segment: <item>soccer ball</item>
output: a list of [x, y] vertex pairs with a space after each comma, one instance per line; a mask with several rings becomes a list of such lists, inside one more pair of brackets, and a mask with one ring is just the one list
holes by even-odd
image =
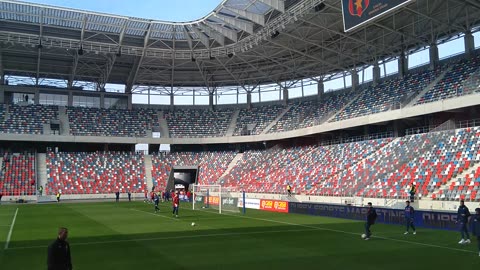
[[191, 226], [195, 226], [195, 222], [193, 222], [192, 221]]
[[368, 236], [366, 234], [362, 234], [361, 237], [363, 239], [364, 239]]

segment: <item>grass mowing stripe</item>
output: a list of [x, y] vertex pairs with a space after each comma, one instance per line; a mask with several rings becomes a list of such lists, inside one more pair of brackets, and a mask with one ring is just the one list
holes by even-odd
[[[115, 243], [138, 242], [142, 242], [162, 240], [172, 240], [189, 239], [209, 237], [221, 237], [236, 236], [245, 235], [268, 234], [278, 233], [297, 232], [305, 232], [309, 231], [322, 230], [319, 228], [315, 229], [303, 229], [281, 230], [265, 231], [243, 232], [222, 233], [204, 234], [194, 235], [163, 237], [150, 238], [128, 239], [121, 240], [103, 241], [98, 241], [79, 243], [70, 243], [70, 246], [82, 246], [87, 245], [108, 244]], [[10, 251], [13, 250], [34, 249], [39, 248], [45, 248], [48, 246], [27, 246], [25, 247], [14, 247], [9, 249]]]
[[5, 245], [4, 250], [8, 249], [9, 244], [13, 230], [14, 225], [15, 223], [19, 208], [17, 208], [14, 215], [13, 220], [11, 224], [10, 228], [6, 241]]
[[[264, 221], [294, 226], [298, 226], [307, 228], [334, 232], [353, 235], [359, 235], [359, 233], [332, 229], [322, 227], [318, 227], [309, 225], [299, 224], [288, 222], [273, 220], [269, 219], [259, 218], [244, 216], [228, 214], [223, 213], [220, 215], [225, 215], [241, 217], [243, 218]], [[403, 243], [413, 244], [423, 246], [444, 249], [469, 253], [478, 253], [475, 251], [468, 250], [462, 249], [449, 247], [425, 243], [410, 241], [398, 239], [379, 236], [374, 236], [374, 238], [377, 238], [392, 241]], [[219, 213], [201, 210], [185, 209], [191, 211], [200, 211], [213, 214], [219, 214]]]

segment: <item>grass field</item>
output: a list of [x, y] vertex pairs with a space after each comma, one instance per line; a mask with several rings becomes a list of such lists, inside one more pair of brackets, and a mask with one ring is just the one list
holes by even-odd
[[[153, 206], [140, 202], [104, 203], [74, 203], [18, 205], [0, 205], [0, 270], [29, 270], [46, 269], [46, 246], [54, 240], [59, 226], [68, 227], [74, 270], [120, 269], [249, 269], [356, 269], [479, 269], [480, 261], [475, 240], [468, 246], [458, 246], [459, 233], [419, 229], [417, 235], [403, 235], [403, 227], [377, 224], [373, 228], [374, 237], [368, 242], [360, 238], [363, 228], [363, 222], [347, 220], [290, 214], [280, 214], [249, 210], [245, 216], [238, 214], [219, 215], [213, 212], [190, 210], [190, 205], [183, 204], [178, 219], [171, 217], [170, 204], [161, 204], [161, 213], [153, 214]], [[15, 212], [18, 211], [7, 250], [5, 246]], [[195, 227], [190, 226], [192, 222], [197, 223]]]

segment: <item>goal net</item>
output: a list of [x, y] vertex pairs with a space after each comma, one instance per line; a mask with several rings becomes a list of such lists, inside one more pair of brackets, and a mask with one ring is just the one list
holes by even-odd
[[234, 212], [240, 212], [238, 205], [238, 197], [234, 196], [228, 191], [224, 189], [219, 185], [193, 185], [193, 210], [210, 209], [222, 213], [223, 211]]

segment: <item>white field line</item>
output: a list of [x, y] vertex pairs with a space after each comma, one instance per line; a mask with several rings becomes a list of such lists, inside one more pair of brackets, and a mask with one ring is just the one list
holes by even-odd
[[[220, 215], [224, 215], [237, 216], [243, 218], [257, 220], [270, 222], [275, 223], [301, 227], [313, 229], [333, 232], [354, 235], [361, 235], [356, 232], [349, 232], [345, 231], [326, 228], [308, 225], [292, 223], [288, 222], [274, 220], [268, 219], [258, 218], [240, 215], [232, 215], [223, 213]], [[477, 254], [477, 251], [465, 250], [466, 249], [454, 248], [450, 247], [431, 244], [411, 241], [404, 240], [385, 237], [377, 236], [372, 237], [375, 238], [387, 240], [397, 242], [412, 244], [422, 246], [431, 247], [450, 250], [469, 253], [473, 253]], [[219, 213], [204, 211], [203, 212], [214, 214], [219, 214]], [[197, 210], [185, 209], [192, 211], [203, 211], [201, 210]]]
[[17, 208], [14, 215], [13, 220], [10, 226], [10, 228], [6, 241], [5, 245], [4, 250], [8, 249], [9, 244], [11, 239], [11, 234], [12, 236], [13, 229], [16, 219], [18, 212], [18, 208]]

